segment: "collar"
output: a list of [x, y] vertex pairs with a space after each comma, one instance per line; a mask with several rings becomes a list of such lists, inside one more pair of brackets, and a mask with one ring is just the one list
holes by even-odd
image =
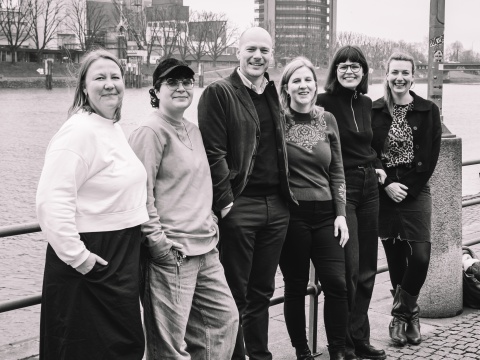
[[[410, 90], [410, 94], [411, 94], [414, 100], [413, 101], [413, 110], [416, 111], [427, 111], [431, 110], [432, 102], [423, 98], [419, 96], [414, 92]], [[386, 110], [386, 105], [385, 101], [383, 97], [380, 98], [373, 102], [372, 108], [375, 109], [380, 109], [385, 108]], [[388, 112], [388, 110], [385, 111]]]
[[354, 90], [348, 89], [340, 85], [338, 90], [338, 94], [348, 96], [350, 97], [356, 93], [358, 94], [357, 90], [356, 89]]
[[268, 80], [266, 76], [263, 77], [260, 87], [255, 86], [240, 70], [240, 66], [236, 70], [243, 84], [248, 88], [252, 90], [258, 94], [263, 94], [264, 91], [268, 83]]

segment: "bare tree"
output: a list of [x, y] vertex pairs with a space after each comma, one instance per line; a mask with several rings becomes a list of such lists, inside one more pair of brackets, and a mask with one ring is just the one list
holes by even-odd
[[189, 53], [189, 49], [188, 28], [188, 24], [182, 24], [182, 30], [177, 42], [177, 50], [182, 60], [185, 61]]
[[189, 52], [193, 58], [196, 62], [200, 62], [203, 56], [207, 55], [207, 41], [210, 24], [211, 15], [212, 13], [204, 11], [196, 12], [198, 11], [193, 11], [190, 15], [190, 19], [188, 29], [188, 42]]
[[458, 62], [461, 55], [464, 49], [464, 48], [463, 44], [459, 41], [457, 40], [449, 45], [448, 48], [449, 56], [450, 54], [449, 60]]
[[123, 0], [111, 0], [115, 8], [115, 17], [118, 18], [126, 31], [127, 35], [126, 40], [131, 40], [136, 42], [137, 48], [139, 50], [145, 50], [147, 41], [147, 27], [146, 10], [141, 2], [133, 3], [134, 8], [125, 6]]
[[154, 6], [147, 9], [147, 22], [149, 25], [147, 28], [149, 32], [147, 35], [147, 63], [149, 63], [150, 55], [155, 48], [158, 49], [161, 54], [162, 58], [167, 58], [172, 56], [177, 47], [182, 34], [185, 30], [186, 24], [188, 20], [188, 13], [184, 12], [184, 6], [170, 5], [172, 6]]
[[0, 32], [6, 39], [8, 44], [7, 47], [12, 54], [11, 62], [14, 63], [17, 61], [17, 50], [27, 41], [30, 36], [31, 24], [28, 20], [31, 4], [28, 0], [16, 2], [9, 0], [0, 0]]
[[342, 46], [355, 44], [362, 49], [369, 63], [372, 68], [380, 69], [384, 68], [386, 61], [391, 54], [396, 51], [400, 51], [408, 53], [413, 56], [416, 62], [424, 62], [426, 61], [428, 49], [424, 43], [408, 43], [402, 40], [396, 41], [374, 37], [370, 37], [362, 34], [351, 32], [341, 32], [337, 34], [337, 41], [335, 45], [335, 51]]
[[55, 38], [58, 27], [64, 18], [63, 11], [64, 4], [59, 0], [31, 0], [31, 4], [28, 19], [31, 29], [31, 38], [34, 43], [37, 50], [37, 62], [41, 62], [43, 57], [43, 52], [49, 43]]
[[109, 18], [106, 13], [104, 7], [95, 2], [87, 2], [84, 0], [72, 0], [68, 6], [67, 11], [66, 25], [76, 36], [79, 42], [80, 48], [83, 51], [87, 51], [96, 46], [100, 45], [104, 42], [104, 38]]
[[210, 55], [213, 61], [213, 67], [216, 67], [217, 60], [221, 54], [225, 52], [225, 50], [236, 42], [238, 34], [238, 28], [230, 23], [227, 17], [224, 13], [208, 13], [209, 22], [207, 32], [206, 46], [208, 55]]

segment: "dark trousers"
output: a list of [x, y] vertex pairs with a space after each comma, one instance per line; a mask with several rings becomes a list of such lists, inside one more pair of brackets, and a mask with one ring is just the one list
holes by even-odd
[[345, 171], [347, 194], [346, 218], [350, 236], [345, 248], [347, 286], [350, 311], [346, 345], [348, 350], [353, 350], [355, 343], [369, 342], [370, 334], [370, 328], [368, 314], [368, 310], [374, 286], [377, 268], [378, 244], [378, 221], [379, 201], [378, 182], [375, 170], [371, 167], [360, 167]]
[[269, 301], [273, 294], [275, 287], [274, 279], [289, 220], [289, 211], [285, 200], [279, 194], [269, 196], [257, 197], [239, 196], [235, 201], [229, 213], [219, 221], [220, 237], [219, 247], [220, 251], [220, 259], [224, 268], [227, 281], [237, 306], [240, 317], [240, 323], [234, 352], [232, 359], [245, 359], [245, 348], [250, 360], [269, 360], [273, 358], [268, 348]]
[[310, 260], [312, 260], [325, 296], [324, 313], [325, 328], [329, 347], [334, 348], [345, 348], [345, 341], [348, 312], [347, 291], [345, 279], [345, 261], [344, 250], [339, 244], [339, 237], [334, 237], [334, 225], [335, 215], [332, 201], [299, 201], [299, 206], [292, 206], [289, 226], [280, 261], [280, 266], [284, 277], [285, 293], [284, 314], [289, 335], [294, 347], [307, 345], [305, 313], [305, 298], [309, 275]]

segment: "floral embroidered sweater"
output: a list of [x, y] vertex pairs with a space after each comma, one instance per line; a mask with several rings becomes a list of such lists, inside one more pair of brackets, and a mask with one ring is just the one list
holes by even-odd
[[345, 216], [346, 196], [345, 180], [342, 159], [339, 132], [335, 118], [332, 114], [322, 110], [318, 119], [312, 119], [310, 114], [303, 114], [290, 110], [293, 115], [292, 119], [286, 118], [286, 136], [288, 163], [290, 175], [289, 180], [291, 189], [297, 200], [304, 201], [324, 201], [333, 200], [337, 216]]

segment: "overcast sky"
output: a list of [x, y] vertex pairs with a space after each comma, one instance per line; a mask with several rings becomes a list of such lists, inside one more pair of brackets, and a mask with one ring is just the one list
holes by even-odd
[[[338, 0], [337, 31], [351, 31], [382, 38], [396, 40], [404, 40], [410, 42], [420, 42], [428, 38], [429, 14], [430, 0]], [[466, 49], [473, 49], [480, 53], [480, 0], [446, 0], [445, 31], [445, 41], [447, 45], [457, 40], [461, 41]], [[193, 9], [202, 9], [226, 13], [229, 18], [238, 24], [241, 29], [249, 27], [253, 23], [254, 5], [254, 0], [184, 0], [184, 5], [189, 5]]]

